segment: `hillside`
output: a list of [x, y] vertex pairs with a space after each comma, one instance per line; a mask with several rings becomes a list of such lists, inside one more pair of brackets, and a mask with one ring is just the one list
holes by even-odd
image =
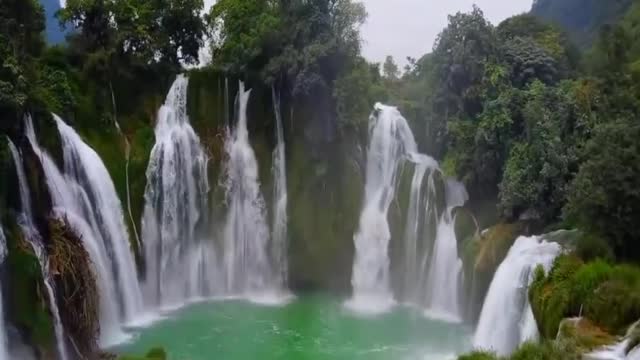
[[575, 43], [581, 48], [588, 48], [592, 43], [599, 30], [603, 25], [615, 23], [622, 18], [633, 2], [632, 0], [534, 0], [531, 13], [541, 19], [555, 23], [567, 30]]

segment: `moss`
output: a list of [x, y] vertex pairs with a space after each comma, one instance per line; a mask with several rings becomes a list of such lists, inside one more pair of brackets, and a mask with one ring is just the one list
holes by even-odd
[[473, 266], [476, 271], [495, 271], [504, 258], [522, 230], [522, 224], [518, 223], [500, 223], [490, 228], [477, 239], [478, 247]]
[[583, 354], [604, 346], [613, 344], [616, 340], [616, 338], [588, 319], [584, 318], [577, 318], [573, 319], [566, 319], [561, 322], [558, 333], [558, 339], [561, 340], [571, 341], [575, 345], [578, 352]]
[[8, 272], [10, 276], [10, 287], [8, 307], [7, 313], [10, 321], [25, 335], [30, 344], [41, 350], [52, 349], [54, 336], [52, 321], [48, 308], [48, 303], [42, 277], [42, 272], [38, 261], [31, 248], [25, 240], [18, 226], [14, 224], [6, 232], [9, 252], [7, 260]]
[[153, 348], [144, 356], [140, 357], [136, 356], [131, 356], [127, 355], [119, 357], [118, 360], [167, 360], [168, 358], [164, 349], [160, 348]]

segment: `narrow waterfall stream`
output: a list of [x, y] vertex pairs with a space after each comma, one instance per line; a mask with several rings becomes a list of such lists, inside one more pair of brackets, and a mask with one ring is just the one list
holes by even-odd
[[540, 264], [548, 272], [554, 260], [561, 253], [561, 247], [557, 243], [547, 242], [538, 236], [528, 237], [523, 237], [518, 238], [497, 270], [492, 281], [484, 303], [474, 337], [474, 347], [494, 351], [501, 356], [508, 355], [521, 344], [529, 340], [536, 340], [538, 336], [538, 330], [528, 298], [528, 286], [532, 283], [535, 268]]
[[272, 167], [273, 185], [273, 197], [272, 246], [272, 256], [276, 269], [276, 280], [278, 284], [282, 289], [286, 289], [287, 285], [288, 271], [287, 246], [287, 197], [286, 156], [285, 149], [284, 134], [280, 104], [280, 97], [272, 86], [272, 96], [276, 125], [276, 138], [277, 142], [276, 147], [273, 152], [273, 163]]
[[226, 279], [226, 291], [231, 294], [243, 294], [255, 296], [266, 291], [277, 291], [278, 282], [274, 267], [270, 262], [268, 254], [269, 230], [266, 219], [265, 201], [261, 192], [258, 174], [258, 163], [253, 149], [250, 144], [247, 123], [247, 106], [250, 98], [251, 90], [245, 90], [244, 83], [240, 82], [237, 100], [237, 121], [233, 130], [228, 130], [225, 148], [228, 159], [226, 166], [226, 196], [228, 209], [227, 218], [224, 230], [224, 243], [225, 247], [224, 260]]
[[431, 316], [450, 321], [462, 321], [462, 314], [460, 293], [462, 270], [463, 264], [458, 255], [457, 242], [454, 225], [455, 221], [454, 209], [464, 205], [468, 199], [468, 195], [463, 185], [457, 181], [447, 180], [445, 189], [446, 208], [439, 221], [429, 269], [426, 288], [428, 296], [426, 301], [427, 313]]
[[209, 187], [207, 175], [207, 167], [208, 159], [198, 137], [190, 124], [186, 109], [188, 82], [187, 76], [179, 75], [174, 82], [163, 105], [158, 112], [155, 133], [156, 142], [152, 150], [146, 174], [147, 184], [144, 197], [145, 203], [142, 226], [142, 240], [145, 251], [146, 267], [145, 294], [148, 303], [153, 306], [169, 306], [178, 305], [193, 298], [211, 295], [214, 289], [219, 286], [216, 279], [215, 250], [212, 242], [207, 242], [198, 225], [202, 219], [206, 219]]
[[[0, 285], [0, 360], [9, 360], [10, 356], [8, 346], [7, 328], [4, 316], [3, 295], [1, 284]], [[0, 226], [0, 265], [3, 264], [7, 256], [7, 242], [2, 226]]]
[[[49, 302], [49, 307], [51, 311], [56, 342], [56, 348], [60, 360], [67, 360], [68, 356], [64, 330], [56, 300], [55, 289], [52, 283], [52, 278], [49, 268], [49, 260], [40, 236], [40, 234], [35, 224], [31, 207], [31, 199], [23, 165], [22, 157], [13, 143], [9, 140], [8, 144], [13, 159], [17, 174], [19, 185], [19, 192], [22, 209], [18, 222], [25, 236], [25, 238], [32, 248], [38, 260], [42, 274], [43, 281], [47, 292], [47, 298]], [[31, 134], [33, 133], [33, 139], [35, 139], [35, 135], [30, 117], [25, 117], [25, 127], [30, 141], [32, 141]], [[39, 148], [34, 146], [37, 155]]]

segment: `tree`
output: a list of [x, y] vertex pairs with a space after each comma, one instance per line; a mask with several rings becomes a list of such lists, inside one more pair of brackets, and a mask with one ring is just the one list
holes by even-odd
[[267, 83], [278, 82], [285, 85], [287, 90], [295, 95], [306, 95], [318, 91], [329, 93], [333, 83], [342, 72], [354, 66], [360, 50], [359, 26], [365, 21], [366, 13], [362, 3], [349, 0], [314, 1], [284, 0], [259, 1], [255, 0], [220, 0], [212, 9], [208, 17], [211, 32], [215, 35], [212, 43], [215, 65], [223, 70], [234, 74], [257, 78]]
[[383, 76], [389, 80], [398, 80], [400, 75], [400, 72], [398, 66], [395, 62], [393, 57], [389, 55], [390, 56], [387, 56], [383, 65]]
[[37, 76], [35, 59], [41, 52], [44, 45], [42, 36], [45, 26], [43, 9], [36, 0], [7, 0], [0, 3], [0, 116], [3, 120], [1, 127], [9, 126], [20, 118], [28, 101], [33, 97], [33, 84]]
[[154, 64], [179, 68], [181, 62], [192, 64], [198, 62], [198, 55], [205, 29], [204, 23], [200, 16], [203, 6], [203, 0], [178, 0], [174, 1], [134, 0], [125, 1], [111, 0], [69, 0], [64, 8], [59, 14], [61, 25], [72, 24], [80, 30], [73, 43], [83, 51], [93, 54], [101, 54], [100, 57], [107, 58], [106, 63], [119, 62], [119, 66], [134, 64], [145, 66]]
[[634, 118], [620, 118], [598, 126], [593, 137], [585, 146], [584, 160], [569, 190], [568, 202], [564, 210], [565, 217], [582, 228], [602, 235], [609, 239], [616, 255], [624, 259], [638, 259], [640, 255], [640, 229], [637, 225], [637, 220], [640, 216], [640, 189], [637, 182], [640, 177], [640, 123]]

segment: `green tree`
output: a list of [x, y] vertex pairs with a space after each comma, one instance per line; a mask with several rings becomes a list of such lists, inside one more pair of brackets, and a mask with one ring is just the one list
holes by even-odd
[[612, 246], [618, 256], [628, 259], [640, 259], [640, 231], [635, 224], [640, 215], [640, 189], [637, 184], [640, 177], [640, 144], [638, 140], [640, 133], [640, 123], [634, 118], [621, 118], [596, 127], [594, 136], [585, 146], [584, 160], [570, 188], [568, 202], [564, 210], [566, 217], [585, 229], [601, 234], [611, 241]]
[[387, 56], [383, 65], [383, 76], [389, 80], [398, 80], [400, 75], [400, 70], [393, 57], [389, 55], [390, 56]]
[[8, 0], [0, 2], [0, 116], [3, 120], [0, 127], [5, 129], [13, 124], [16, 120], [20, 119], [27, 103], [32, 97], [34, 83], [37, 77], [36, 66], [36, 59], [41, 52], [44, 45], [42, 34], [45, 26], [43, 9], [36, 0]]

